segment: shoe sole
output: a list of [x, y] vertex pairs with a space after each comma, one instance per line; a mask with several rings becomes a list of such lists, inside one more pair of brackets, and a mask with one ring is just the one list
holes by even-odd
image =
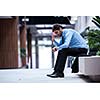
[[55, 76], [47, 75], [48, 77], [55, 78], [64, 78], [64, 76]]

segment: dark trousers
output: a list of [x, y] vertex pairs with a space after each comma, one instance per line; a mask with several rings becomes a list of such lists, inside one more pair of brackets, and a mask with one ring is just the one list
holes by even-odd
[[73, 64], [72, 65], [72, 72], [78, 72], [78, 57], [82, 55], [86, 55], [88, 50], [84, 48], [65, 48], [59, 51], [58, 52], [57, 58], [56, 61], [54, 69], [55, 72], [59, 73], [63, 73], [64, 70], [67, 57], [68, 56], [73, 56], [77, 58], [75, 59]]

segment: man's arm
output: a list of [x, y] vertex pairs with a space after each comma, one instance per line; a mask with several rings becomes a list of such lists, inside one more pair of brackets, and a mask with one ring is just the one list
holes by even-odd
[[61, 40], [58, 42], [54, 39], [58, 36], [54, 33], [52, 33], [52, 41], [55, 46], [60, 46], [62, 44], [62, 40]]
[[58, 43], [55, 39], [56, 36], [58, 36], [54, 33], [52, 33], [52, 41], [54, 45], [54, 47], [52, 49], [53, 53], [54, 52], [58, 50], [58, 47], [56, 47], [60, 45], [60, 43]]
[[73, 34], [70, 30], [66, 35], [65, 33], [64, 40], [64, 44], [63, 44], [59, 46], [58, 45], [58, 50], [60, 50], [64, 48], [68, 48]]

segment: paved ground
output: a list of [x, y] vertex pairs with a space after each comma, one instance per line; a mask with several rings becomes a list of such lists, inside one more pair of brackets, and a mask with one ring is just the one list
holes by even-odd
[[14, 69], [0, 70], [0, 83], [91, 83], [92, 81], [87, 77], [81, 76], [83, 75], [75, 74], [71, 73], [71, 72], [70, 68], [66, 68], [65, 71], [65, 77], [63, 78], [50, 78], [45, 75], [53, 72], [53, 69]]

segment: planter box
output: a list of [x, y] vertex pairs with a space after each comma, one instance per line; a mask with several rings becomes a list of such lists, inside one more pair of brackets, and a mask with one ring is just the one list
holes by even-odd
[[90, 75], [88, 76], [95, 75], [100, 75], [100, 56], [90, 56], [88, 57], [79, 57], [79, 72], [85, 75]]

